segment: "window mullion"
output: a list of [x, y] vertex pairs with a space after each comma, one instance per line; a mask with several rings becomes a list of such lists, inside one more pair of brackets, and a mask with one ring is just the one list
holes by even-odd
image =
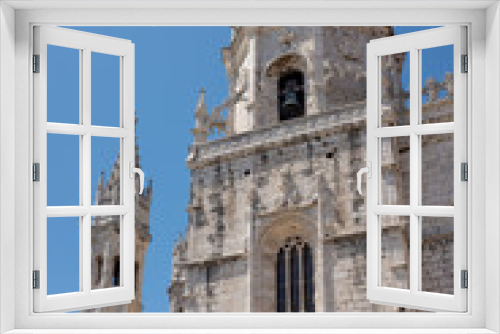
[[92, 219], [90, 214], [86, 214], [81, 220], [83, 224], [82, 230], [83, 230], [82, 241], [80, 245], [82, 264], [82, 269], [80, 273], [83, 286], [83, 291], [90, 294], [91, 288], [91, 219]]
[[[91, 127], [91, 52], [88, 48], [83, 50], [82, 55], [81, 80], [81, 84], [82, 126]], [[81, 137], [82, 146], [81, 147], [81, 158], [80, 162], [81, 168], [80, 181], [82, 185], [82, 203], [85, 208], [90, 208], [91, 204], [91, 134], [88, 132]], [[80, 244], [82, 264], [81, 272], [83, 284], [83, 291], [90, 293], [91, 289], [91, 220], [90, 209], [83, 217], [82, 221], [83, 225], [83, 229], [82, 244]]]
[[[410, 51], [410, 126], [412, 129], [410, 136], [410, 207], [414, 208], [419, 205], [420, 184], [419, 180], [420, 154], [419, 136], [412, 131], [418, 125], [420, 104], [420, 84], [421, 80], [420, 75], [420, 52], [417, 48]], [[410, 268], [409, 273], [410, 277], [410, 290], [413, 294], [418, 291], [419, 279], [419, 265], [420, 261], [416, 261], [419, 257], [419, 244], [417, 243], [419, 227], [419, 217], [412, 211], [410, 214]]]
[[305, 311], [304, 302], [305, 304], [304, 292], [305, 290], [303, 284], [304, 286], [305, 278], [303, 272], [303, 247], [301, 246], [297, 246], [297, 258], [299, 270], [298, 271], [298, 278], [297, 276], [298, 281], [299, 289], [298, 287], [299, 292], [298, 294], [299, 312], [303, 312]]
[[291, 283], [289, 270], [290, 268], [290, 249], [288, 248], [284, 248], [284, 254], [285, 280], [285, 296], [284, 294], [285, 302], [285, 312], [291, 312], [291, 296], [290, 289]]

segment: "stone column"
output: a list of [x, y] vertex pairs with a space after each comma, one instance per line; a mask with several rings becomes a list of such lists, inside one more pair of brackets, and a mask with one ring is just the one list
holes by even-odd
[[258, 306], [258, 299], [255, 293], [260, 289], [256, 288], [260, 285], [258, 281], [259, 274], [257, 270], [258, 266], [258, 256], [254, 253], [259, 251], [259, 248], [254, 244], [258, 241], [255, 234], [255, 206], [257, 199], [257, 190], [252, 183], [249, 189], [246, 203], [245, 218], [247, 229], [247, 243], [246, 247], [247, 261], [248, 261], [247, 266], [248, 270], [247, 275], [247, 299], [248, 297], [247, 311], [251, 312], [255, 311], [259, 311]]
[[[234, 116], [236, 103], [232, 104], [227, 107], [228, 114], [227, 112], [226, 124], [226, 128], [225, 132], [228, 137], [234, 134]], [[231, 75], [228, 76], [229, 96], [231, 96], [236, 93], [236, 91], [238, 88], [236, 84], [236, 80], [232, 73]]]
[[326, 291], [325, 248], [324, 241], [326, 217], [326, 205], [333, 202], [329, 197], [324, 178], [320, 173], [316, 173], [316, 183], [317, 219], [317, 240], [313, 260], [313, 266], [315, 274], [314, 277], [315, 285], [314, 283], [315, 291], [315, 312], [326, 312]]
[[303, 244], [300, 246], [295, 246], [297, 247], [299, 267], [298, 279], [299, 283], [299, 296], [298, 300], [299, 306], [299, 312], [304, 312], [305, 310], [304, 304], [305, 300], [304, 295], [305, 290], [304, 287], [305, 278], [303, 272], [304, 268], [303, 263], [304, 258], [303, 257]]
[[248, 78], [247, 97], [248, 99], [247, 110], [249, 114], [248, 121], [246, 128], [246, 131], [250, 131], [260, 125], [257, 124], [258, 102], [257, 96], [258, 90], [259, 75], [258, 66], [258, 27], [247, 27], [248, 35], [248, 52], [250, 59]]
[[111, 286], [112, 264], [112, 260], [110, 254], [110, 245], [109, 241], [106, 241], [104, 245], [103, 260], [103, 266], [101, 274], [101, 280], [99, 288], [106, 288], [110, 286]]
[[259, 99], [261, 102], [259, 105], [259, 111], [260, 117], [257, 117], [258, 121], [256, 126], [267, 126], [276, 124], [279, 122], [278, 109], [278, 78], [275, 76], [269, 76], [264, 75], [264, 80], [261, 84], [261, 87]]
[[309, 68], [307, 69], [306, 78], [308, 84], [307, 95], [307, 114], [315, 114], [323, 112], [326, 110], [326, 99], [324, 85], [324, 79], [323, 62], [324, 58], [323, 45], [323, 34], [322, 27], [313, 27], [312, 46], [310, 53], [308, 64]]
[[288, 248], [284, 248], [284, 254], [285, 254], [284, 258], [285, 266], [284, 264], [285, 270], [285, 312], [291, 312], [291, 290], [290, 259], [290, 249]]
[[348, 133], [340, 136], [338, 151], [338, 155], [339, 167], [337, 180], [339, 185], [339, 206], [341, 211], [339, 215], [347, 228], [352, 222], [353, 217], [352, 202], [353, 198], [351, 188], [351, 146]]

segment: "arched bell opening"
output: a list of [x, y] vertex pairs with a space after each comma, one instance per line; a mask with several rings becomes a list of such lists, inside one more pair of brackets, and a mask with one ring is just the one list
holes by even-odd
[[276, 124], [280, 122], [307, 115], [307, 98], [308, 86], [306, 75], [308, 67], [307, 60], [301, 55], [294, 53], [282, 54], [275, 58], [266, 65], [261, 85], [265, 91], [264, 96], [269, 107], [265, 111], [265, 115], [261, 115], [262, 117], [263, 125]]
[[279, 120], [284, 121], [295, 118], [305, 116], [305, 99], [304, 80], [304, 76], [302, 72], [297, 70], [292, 70], [281, 75], [278, 81], [278, 106]]

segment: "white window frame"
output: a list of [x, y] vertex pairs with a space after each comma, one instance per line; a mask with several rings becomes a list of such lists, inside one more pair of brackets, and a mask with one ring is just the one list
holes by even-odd
[[[467, 104], [467, 73], [462, 73], [461, 55], [467, 55], [466, 26], [452, 26], [431, 29], [414, 33], [377, 39], [367, 44], [367, 161], [371, 169], [371, 176], [367, 180], [367, 297], [371, 302], [432, 311], [450, 311], [463, 312], [467, 310], [467, 290], [461, 287], [461, 270], [467, 270], [467, 223], [467, 183], [461, 180], [460, 163], [467, 163], [467, 130], [466, 126]], [[441, 294], [421, 291], [422, 273], [421, 217], [453, 217], [453, 234], [453, 294]], [[422, 123], [422, 56], [421, 50], [447, 45], [453, 45], [453, 74], [454, 72], [453, 122], [425, 124]], [[454, 206], [431, 206], [422, 204], [422, 181], [423, 173], [421, 160], [422, 146], [421, 139], [423, 135], [449, 134], [453, 134], [453, 174]], [[409, 52], [410, 98], [410, 111], [409, 124], [400, 126], [385, 126], [381, 125], [382, 105], [381, 57], [405, 52]], [[382, 268], [382, 257], [381, 220], [383, 216], [402, 216], [409, 217], [410, 240], [409, 261], [409, 285], [407, 290], [381, 286]], [[401, 136], [408, 137], [410, 141], [409, 165], [410, 169], [410, 200], [408, 205], [384, 205], [381, 198], [382, 190], [381, 161], [382, 139]]]
[[[142, 333], [146, 331], [179, 332], [178, 328], [190, 329], [191, 333], [216, 333], [303, 333], [356, 333], [491, 333], [500, 331], [500, 285], [500, 230], [498, 224], [500, 217], [500, 173], [499, 96], [500, 12], [496, 1], [379, 2], [347, 1], [313, 2], [248, 1], [228, 2], [186, 0], [182, 2], [47, 2], [26, 2], [6, 1], [0, 4], [0, 156], [0, 243], [0, 328], [2, 332], [15, 329], [14, 333], [38, 333], [85, 329], [86, 333], [113, 332]], [[471, 135], [468, 144], [470, 159], [468, 193], [470, 198], [468, 212], [470, 242], [468, 265], [469, 270], [468, 309], [467, 313], [407, 314], [325, 313], [297, 315], [225, 314], [34, 314], [31, 285], [32, 251], [32, 183], [30, 179], [32, 158], [32, 88], [31, 63], [32, 27], [36, 24], [59, 25], [330, 25], [403, 25], [468, 25], [470, 46], [469, 107], [468, 131]]]
[[[39, 164], [39, 181], [33, 185], [34, 205], [34, 270], [39, 270], [39, 288], [34, 290], [34, 312], [55, 312], [70, 311], [130, 303], [134, 299], [135, 221], [135, 184], [131, 170], [135, 165], [135, 153], [134, 44], [126, 40], [58, 27], [34, 26], [34, 54], [39, 55], [39, 72], [33, 75], [34, 91], [34, 162]], [[47, 48], [48, 44], [78, 50], [80, 73], [79, 83], [80, 97], [80, 124], [70, 124], [47, 122]], [[79, 217], [79, 291], [52, 295], [47, 295], [47, 220], [51, 217]], [[79, 155], [80, 203], [75, 206], [47, 206], [47, 134], [79, 135]], [[92, 218], [96, 216], [114, 216], [120, 216], [120, 286], [116, 287], [92, 290], [91, 285], [92, 271], [91, 230]], [[119, 127], [94, 126], [91, 121], [91, 65], [92, 52], [118, 56], [120, 64], [120, 78]], [[97, 137], [117, 138], [120, 142], [120, 205], [91, 205], [91, 139]]]

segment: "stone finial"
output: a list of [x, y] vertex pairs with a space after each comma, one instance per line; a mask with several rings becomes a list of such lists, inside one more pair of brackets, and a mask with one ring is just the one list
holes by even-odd
[[438, 93], [435, 79], [433, 77], [429, 77], [427, 80], [427, 84], [426, 85], [428, 89], [428, 98], [430, 103], [435, 102], [437, 99], [437, 93]]
[[454, 82], [453, 75], [451, 72], [447, 72], [445, 75], [445, 88], [447, 93], [446, 95], [449, 100], [453, 99], [454, 93]]
[[203, 143], [207, 141], [207, 138], [209, 133], [208, 129], [210, 125], [210, 121], [205, 101], [205, 91], [203, 86], [200, 91], [198, 102], [195, 111], [195, 120], [196, 122], [195, 127], [192, 131], [195, 140], [195, 144], [199, 143]]
[[198, 102], [196, 106], [195, 113], [196, 126], [197, 128], [202, 127], [207, 125], [208, 121], [208, 115], [207, 108], [205, 100], [205, 89], [202, 87], [199, 94]]
[[182, 235], [180, 234], [179, 233], [175, 242], [174, 249], [174, 260], [179, 260], [182, 258], [183, 252], [184, 239]]

